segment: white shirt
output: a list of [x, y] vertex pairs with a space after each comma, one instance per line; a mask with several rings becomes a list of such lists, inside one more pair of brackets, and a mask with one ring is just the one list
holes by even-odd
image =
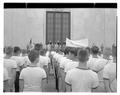
[[64, 71], [67, 72], [70, 70], [79, 66], [79, 62], [73, 61], [69, 62], [67, 62], [66, 66], [65, 64], [65, 68]]
[[37, 66], [43, 68], [43, 66], [48, 66], [48, 63], [50, 63], [50, 61], [49, 57], [43, 56], [40, 55], [40, 58], [38, 64], [37, 62]]
[[20, 71], [20, 66], [24, 65], [25, 61], [24, 62], [24, 57], [18, 56], [12, 56], [11, 59], [16, 61], [17, 65], [17, 70], [15, 71]]
[[7, 69], [9, 78], [12, 79], [12, 69], [16, 69], [17, 67], [16, 61], [15, 61], [11, 59], [4, 59], [4, 68], [6, 68]]
[[99, 71], [104, 68], [104, 67], [107, 63], [108, 61], [106, 59], [100, 58], [91, 58], [87, 63], [88, 68], [90, 68], [90, 69], [98, 72]]
[[65, 82], [71, 85], [72, 87], [72, 92], [91, 92], [91, 89], [94, 88], [98, 87], [99, 83], [98, 81], [98, 77], [96, 73], [91, 70], [85, 70], [81, 69], [75, 68], [73, 69], [68, 71], [66, 75]]
[[99, 81], [103, 82], [103, 70], [108, 61], [108, 60], [101, 58], [93, 58], [89, 60], [87, 64], [88, 68], [96, 72], [97, 72], [99, 79]]
[[28, 57], [29, 56], [24, 56], [24, 64], [25, 66], [29, 66], [31, 63]]
[[61, 55], [57, 53], [56, 54], [55, 53], [53, 57], [58, 63], [60, 59], [60, 58], [64, 56], [62, 55]]
[[24, 90], [22, 91], [27, 92], [41, 92], [42, 91], [41, 84], [42, 79], [46, 78], [46, 74], [45, 70], [39, 67], [26, 67], [28, 68], [24, 68], [21, 72], [19, 79], [23, 79], [24, 81]]
[[107, 64], [104, 69], [103, 72], [103, 78], [111, 80], [110, 81], [110, 87], [113, 92], [117, 92], [117, 84], [116, 75], [117, 77], [116, 72], [117, 74], [116, 69], [116, 63], [109, 63], [111, 64]]
[[72, 61], [72, 60], [67, 59], [66, 57], [62, 57], [60, 61], [60, 68], [66, 69], [65, 68], [66, 64]]
[[4, 68], [4, 81], [9, 79], [8, 72], [6, 68]]
[[49, 57], [50, 53], [48, 50], [45, 55], [48, 57]]

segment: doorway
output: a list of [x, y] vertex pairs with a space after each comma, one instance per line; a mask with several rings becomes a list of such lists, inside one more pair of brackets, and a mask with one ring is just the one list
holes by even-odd
[[51, 11], [47, 11], [46, 14], [46, 45], [50, 40], [53, 44], [59, 41], [62, 45], [66, 40], [66, 38], [70, 38], [70, 12], [61, 12]]

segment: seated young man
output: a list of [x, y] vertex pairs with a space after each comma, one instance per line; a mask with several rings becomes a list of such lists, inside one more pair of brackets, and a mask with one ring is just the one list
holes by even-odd
[[21, 55], [20, 57], [21, 51], [20, 47], [16, 46], [14, 48], [14, 55], [10, 58], [15, 61], [16, 61], [17, 65], [16, 74], [15, 87], [15, 92], [19, 92], [19, 76], [21, 71], [24, 67], [24, 62], [25, 64], [24, 59]]
[[68, 71], [65, 78], [66, 86], [67, 93], [68, 92], [92, 92], [93, 90], [94, 89], [98, 87], [99, 83], [99, 82], [98, 78], [97, 73], [96, 73], [93, 71], [87, 68], [87, 62], [89, 58], [88, 50], [87, 50], [83, 48], [84, 49], [80, 49], [78, 52], [78, 54], [79, 66], [75, 68]]
[[112, 50], [113, 62], [110, 63], [105, 66], [103, 72], [104, 83], [105, 87], [105, 91], [108, 92], [117, 92], [117, 74], [116, 70], [117, 68], [117, 47], [115, 46], [111, 48], [113, 49]]
[[15, 80], [16, 76], [16, 71], [17, 65], [16, 61], [15, 61], [11, 59], [13, 52], [13, 48], [11, 47], [6, 47], [5, 52], [6, 52], [6, 56], [4, 58], [4, 69], [5, 67], [8, 72], [9, 81], [8, 79], [9, 87], [9, 91], [12, 92], [15, 90], [14, 85]]
[[31, 61], [31, 63], [29, 67], [23, 69], [20, 74], [19, 81], [20, 88], [20, 92], [40, 92], [45, 91], [46, 79], [46, 73], [44, 69], [39, 67], [37, 67], [37, 63], [39, 62], [39, 52], [35, 50], [31, 50], [31, 51], [28, 56], [30, 61]]

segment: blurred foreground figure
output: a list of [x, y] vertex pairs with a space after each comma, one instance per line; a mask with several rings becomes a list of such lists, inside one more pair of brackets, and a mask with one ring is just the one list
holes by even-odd
[[31, 50], [31, 51], [28, 56], [29, 59], [31, 63], [29, 67], [23, 69], [20, 74], [19, 81], [20, 88], [20, 92], [40, 92], [45, 91], [46, 77], [46, 73], [44, 69], [40, 67], [37, 66], [37, 64], [39, 61], [39, 52], [36, 50]]
[[79, 66], [68, 71], [66, 74], [65, 80], [67, 88], [66, 86], [67, 93], [68, 92], [72, 92], [70, 91], [75, 92], [91, 92], [98, 87], [99, 83], [98, 77], [96, 73], [91, 70], [87, 68], [87, 62], [89, 58], [88, 50], [84, 49], [80, 49], [78, 52], [78, 54]]
[[15, 83], [16, 73], [17, 65], [16, 61], [12, 60], [11, 58], [13, 54], [13, 48], [11, 47], [6, 47], [5, 52], [6, 54], [4, 58], [4, 68], [8, 71], [5, 71], [5, 75], [6, 77], [6, 72], [8, 72], [8, 78], [9, 76], [8, 84], [8, 88], [10, 88], [6, 90], [12, 92], [16, 90], [15, 89], [14, 81]]
[[116, 46], [112, 46], [112, 50], [113, 62], [108, 63], [105, 67], [103, 73], [103, 75], [105, 87], [106, 92], [117, 92], [117, 71], [116, 73], [117, 66], [116, 68], [117, 64], [117, 47]]
[[10, 58], [15, 61], [16, 61], [17, 66], [16, 73], [15, 86], [15, 92], [19, 92], [19, 77], [20, 73], [23, 68], [24, 64], [24, 60], [23, 57], [20, 56], [21, 52], [21, 51], [20, 47], [16, 46], [14, 48], [14, 55]]

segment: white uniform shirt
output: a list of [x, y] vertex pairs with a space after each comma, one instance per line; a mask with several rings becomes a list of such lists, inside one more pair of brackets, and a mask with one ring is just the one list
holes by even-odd
[[66, 66], [65, 64], [65, 68], [64, 71], [67, 72], [70, 70], [75, 68], [79, 66], [79, 62], [73, 61], [69, 62], [67, 62]]
[[29, 66], [31, 63], [28, 57], [29, 56], [24, 56], [24, 64], [25, 66]]
[[117, 84], [116, 75], [117, 77], [116, 72], [117, 74], [116, 69], [116, 63], [109, 63], [111, 64], [107, 64], [104, 69], [103, 72], [103, 78], [111, 80], [110, 81], [110, 87], [113, 92], [117, 92]]
[[37, 62], [37, 66], [43, 68], [43, 66], [47, 66], [48, 68], [48, 63], [50, 63], [50, 61], [49, 57], [43, 56], [40, 55], [40, 58], [38, 64]]
[[49, 57], [50, 53], [48, 50], [45, 55], [45, 56]]
[[17, 64], [16, 61], [15, 61], [11, 59], [4, 59], [4, 68], [6, 68], [7, 69], [9, 78], [12, 79], [12, 69], [16, 69], [17, 68]]
[[102, 83], [103, 79], [103, 70], [108, 61], [108, 60], [101, 58], [92, 58], [87, 64], [88, 68], [96, 72], [97, 72], [99, 78], [99, 82], [100, 80]]
[[91, 89], [94, 88], [98, 87], [99, 83], [98, 81], [98, 77], [96, 73], [91, 70], [85, 70], [81, 69], [75, 68], [73, 69], [68, 71], [66, 75], [65, 82], [71, 85], [72, 87], [72, 92], [91, 92]]
[[4, 79], [3, 77], [4, 81], [5, 81], [9, 79], [8, 72], [6, 68], [4, 68]]
[[20, 66], [24, 65], [25, 61], [24, 62], [24, 57], [18, 56], [12, 56], [11, 59], [16, 61], [17, 65], [17, 70], [15, 71], [20, 71]]
[[62, 57], [60, 61], [60, 68], [66, 69], [65, 68], [66, 64], [72, 61], [72, 60], [67, 59], [66, 57]]
[[46, 78], [46, 74], [45, 70], [39, 67], [26, 67], [28, 68], [24, 68], [21, 72], [19, 79], [23, 79], [24, 81], [24, 88], [23, 92], [41, 92], [42, 90], [41, 86], [41, 82], [43, 78]]

